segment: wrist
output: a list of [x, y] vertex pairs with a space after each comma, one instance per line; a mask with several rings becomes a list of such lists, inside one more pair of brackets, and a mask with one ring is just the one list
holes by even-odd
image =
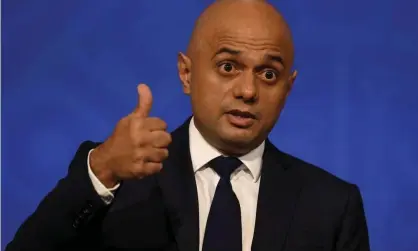
[[107, 188], [112, 188], [116, 186], [119, 182], [119, 181], [113, 173], [111, 169], [108, 167], [107, 162], [105, 156], [107, 155], [102, 154], [102, 150], [99, 145], [99, 147], [97, 148], [92, 150], [90, 154], [89, 162], [90, 168], [93, 173], [102, 184]]

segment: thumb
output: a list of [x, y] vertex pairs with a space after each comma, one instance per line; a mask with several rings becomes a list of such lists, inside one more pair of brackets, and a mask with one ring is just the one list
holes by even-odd
[[145, 84], [139, 84], [137, 88], [138, 96], [138, 104], [133, 114], [143, 117], [148, 117], [152, 107], [153, 99], [151, 91], [149, 87]]

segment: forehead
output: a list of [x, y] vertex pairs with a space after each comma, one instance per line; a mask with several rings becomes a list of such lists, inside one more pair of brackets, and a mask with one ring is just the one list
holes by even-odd
[[252, 18], [230, 19], [227, 18], [216, 25], [206, 38], [209, 46], [205, 51], [211, 54], [216, 53], [216, 51], [223, 47], [231, 47], [238, 49], [244, 53], [248, 52], [257, 53], [264, 53], [267, 51], [273, 51], [280, 52], [285, 60], [285, 61], [292, 60], [293, 54], [290, 33], [284, 23], [277, 22], [276, 20], [268, 22], [268, 20], [263, 20], [263, 18]]

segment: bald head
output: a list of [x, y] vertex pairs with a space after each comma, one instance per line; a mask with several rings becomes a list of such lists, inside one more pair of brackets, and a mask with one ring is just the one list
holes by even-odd
[[179, 53], [178, 62], [178, 70], [184, 92], [190, 95], [195, 124], [198, 130], [209, 143], [220, 151], [229, 155], [238, 155], [247, 153], [259, 145], [265, 139], [277, 120], [296, 77], [296, 72], [291, 72], [293, 61], [293, 46], [290, 31], [282, 15], [272, 6], [264, 1], [248, 0], [222, 0], [217, 1], [207, 8], [197, 20], [186, 55]]
[[293, 43], [290, 29], [280, 12], [264, 0], [218, 0], [209, 6], [200, 16], [196, 22], [188, 48], [187, 55], [193, 59], [200, 50], [214, 43], [221, 37], [245, 36], [254, 41], [268, 40], [276, 44], [286, 51], [286, 56], [290, 64], [293, 64]]

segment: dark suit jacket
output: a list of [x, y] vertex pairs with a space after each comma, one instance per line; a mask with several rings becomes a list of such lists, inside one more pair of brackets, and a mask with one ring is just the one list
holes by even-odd
[[[188, 121], [172, 133], [173, 141], [169, 148], [170, 156], [164, 163], [161, 173], [138, 180], [125, 181], [116, 193], [115, 198], [110, 206], [106, 206], [96, 192], [88, 176], [87, 157], [89, 150], [95, 147], [97, 143], [85, 142], [80, 146], [70, 165], [68, 173], [43, 200], [33, 214], [22, 224], [11, 243], [7, 246], [6, 251], [29, 250], [108, 250], [114, 248], [127, 248], [139, 250], [164, 250], [197, 251], [199, 238], [197, 190], [189, 152]], [[321, 250], [328, 251], [369, 250], [368, 234], [361, 196], [358, 187], [341, 180], [323, 170], [280, 151], [267, 140], [263, 160], [255, 228], [252, 250], [257, 251], [308, 251]]]

